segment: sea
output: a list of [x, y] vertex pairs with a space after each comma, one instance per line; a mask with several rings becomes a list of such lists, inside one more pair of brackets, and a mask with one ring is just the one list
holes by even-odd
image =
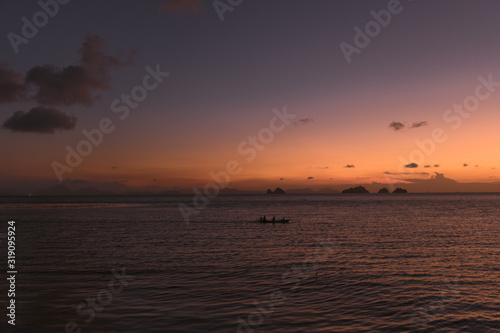
[[[193, 208], [193, 197], [186, 195], [152, 196], [0, 197], [0, 244], [2, 280], [0, 284], [0, 332], [104, 333], [125, 332], [416, 332], [500, 332], [500, 194], [453, 194], [218, 195], [192, 209], [188, 220], [179, 209], [180, 203]], [[15, 325], [9, 324], [11, 280], [7, 265], [9, 221], [15, 221]], [[268, 219], [290, 219], [289, 223], [258, 223], [263, 215]]]

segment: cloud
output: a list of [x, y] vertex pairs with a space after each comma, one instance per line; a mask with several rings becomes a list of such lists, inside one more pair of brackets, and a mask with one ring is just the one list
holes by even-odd
[[329, 169], [329, 167], [327, 166], [323, 167], [315, 167], [318, 169]]
[[311, 118], [301, 118], [303, 119], [299, 119], [299, 120], [294, 122], [295, 125], [301, 126], [309, 124], [313, 122], [314, 120]]
[[71, 130], [76, 126], [77, 118], [73, 116], [54, 108], [36, 107], [30, 110], [26, 113], [22, 111], [17, 111], [3, 123], [3, 127], [12, 131], [17, 132], [53, 133], [57, 130]]
[[345, 165], [344, 168], [355, 168], [355, 165], [351, 164], [347, 164], [349, 165]]
[[425, 165], [424, 168], [431, 168], [431, 165]]
[[389, 126], [391, 128], [395, 130], [396, 131], [398, 131], [404, 128], [406, 126], [403, 123], [399, 122], [392, 121]]
[[413, 123], [411, 127], [409, 128], [416, 128], [424, 126], [427, 126], [428, 125], [427, 121], [423, 121], [419, 122]]
[[117, 57], [106, 55], [106, 40], [96, 35], [87, 34], [82, 46], [79, 51], [81, 57], [79, 65], [72, 65], [61, 69], [53, 65], [36, 66], [28, 71], [26, 75], [26, 83], [36, 88], [37, 92], [33, 97], [37, 102], [43, 105], [64, 105], [68, 106], [78, 104], [92, 106], [97, 97], [93, 95], [94, 91], [110, 90], [110, 80], [109, 73], [111, 69], [125, 66], [132, 63], [135, 52], [130, 50], [128, 60], [122, 61]]
[[[401, 130], [405, 128], [405, 125], [401, 122], [392, 121], [389, 126], [391, 128], [397, 131]], [[419, 122], [415, 122], [409, 127], [410, 129], [417, 128], [428, 125], [428, 122], [426, 121], [423, 121]]]
[[315, 178], [313, 177], [308, 177], [307, 180], [313, 180]]
[[202, 6], [202, 0], [167, 0], [160, 6], [160, 10], [165, 11], [176, 13], [197, 13], [201, 10]]
[[7, 103], [11, 103], [16, 101], [22, 99], [26, 91], [26, 87], [24, 81], [23, 75], [12, 70], [8, 68], [6, 64], [0, 64], [0, 104]]
[[286, 178], [280, 178], [280, 181], [282, 181]]
[[405, 168], [418, 168], [418, 164], [414, 163], [411, 163], [406, 165], [405, 164]]
[[417, 172], [409, 173], [411, 172], [399, 173], [394, 173], [387, 171], [385, 171], [384, 174], [389, 175], [401, 176], [402, 175], [418, 175], [427, 176], [430, 174], [426, 172]]
[[115, 166], [110, 167], [113, 169], [117, 169], [119, 167]]
[[96, 35], [89, 34], [85, 36], [84, 41], [79, 51], [81, 58], [77, 64], [62, 68], [48, 64], [31, 68], [24, 77], [3, 65], [0, 66], [0, 103], [8, 103], [33, 100], [44, 106], [53, 106], [60, 105], [69, 106], [78, 104], [91, 106], [98, 97], [94, 95], [95, 91], [110, 90], [110, 69], [131, 65], [136, 51], [129, 51], [127, 60], [122, 61], [117, 57], [107, 55], [107, 49], [106, 40]]
[[435, 164], [434, 166], [435, 168], [439, 168], [441, 166], [439, 164]]
[[465, 163], [464, 162], [463, 167], [467, 167], [468, 165], [469, 164]]

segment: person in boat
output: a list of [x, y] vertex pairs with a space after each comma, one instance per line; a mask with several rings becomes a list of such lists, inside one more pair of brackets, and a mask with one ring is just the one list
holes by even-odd
[[275, 216], [273, 216], [272, 221], [274, 224], [275, 220]]

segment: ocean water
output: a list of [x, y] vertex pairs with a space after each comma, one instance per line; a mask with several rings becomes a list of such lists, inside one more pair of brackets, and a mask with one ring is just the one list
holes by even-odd
[[[6, 324], [7, 286], [5, 277], [0, 284], [1, 332], [342, 332], [500, 332], [500, 194], [433, 194], [375, 195], [344, 195], [220, 196], [214, 199], [186, 224], [178, 209], [178, 203], [192, 203], [191, 196], [0, 198], [0, 233], [6, 233], [8, 220], [16, 220], [16, 328]], [[256, 219], [263, 215], [290, 218], [290, 224], [259, 224]], [[6, 260], [6, 239], [0, 239], [2, 257]]]

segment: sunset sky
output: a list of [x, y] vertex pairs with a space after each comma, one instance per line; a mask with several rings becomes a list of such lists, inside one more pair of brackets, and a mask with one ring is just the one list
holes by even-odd
[[[236, 160], [241, 170], [231, 178], [230, 188], [259, 190], [269, 188], [321, 188], [342, 184], [368, 184], [430, 179], [437, 172], [460, 183], [494, 183], [500, 181], [500, 19], [499, 1], [395, 1], [351, 1], [245, 0], [230, 10], [218, 13], [213, 1], [180, 0], [136, 1], [111, 0], [107, 1], [73, 1], [58, 5], [58, 10], [34, 35], [13, 47], [15, 35], [23, 38], [24, 16], [30, 23], [42, 8], [34, 1], [2, 1], [0, 64], [0, 193], [14, 189], [30, 191], [60, 183], [55, 166], [66, 166], [72, 170], [58, 173], [64, 183], [119, 184], [132, 188], [156, 187], [202, 187], [211, 180], [209, 174], [226, 170], [227, 162]], [[106, 117], [113, 128], [76, 167], [67, 166], [67, 146], [75, 150], [86, 137], [81, 131], [97, 129]], [[346, 59], [341, 42], [355, 47], [356, 26], [365, 32], [365, 24], [375, 20], [373, 12], [391, 14], [391, 20], [372, 33], [369, 43]], [[121, 96], [134, 91], [144, 99], [135, 108], [127, 107]], [[273, 121], [282, 131], [270, 132], [270, 121], [285, 110], [296, 118]], [[251, 137], [256, 137], [260, 146], [250, 160]], [[41, 0], [54, 10], [55, 0]], [[146, 74], [150, 90], [142, 88]], [[465, 103], [462, 112], [453, 111]], [[150, 76], [156, 70], [157, 80]]]

